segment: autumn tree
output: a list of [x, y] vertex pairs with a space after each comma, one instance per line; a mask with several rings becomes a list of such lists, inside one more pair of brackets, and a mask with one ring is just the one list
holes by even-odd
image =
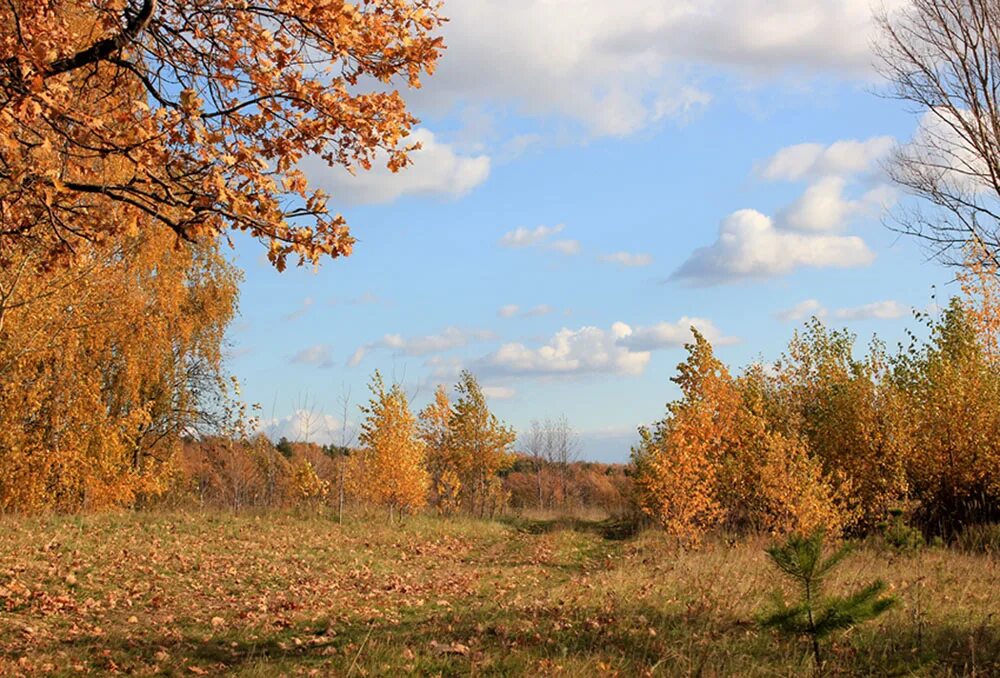
[[376, 371], [370, 385], [372, 396], [368, 405], [360, 408], [365, 417], [359, 436], [361, 447], [359, 454], [351, 457], [352, 461], [360, 466], [360, 495], [371, 502], [388, 509], [390, 521], [396, 515], [422, 507], [426, 503], [429, 480], [425, 464], [425, 444], [419, 439], [415, 418], [410, 410], [406, 395], [398, 383], [387, 389], [380, 374]]
[[420, 412], [418, 426], [420, 438], [426, 446], [426, 463], [430, 478], [430, 493], [431, 503], [442, 513], [451, 513], [459, 507], [462, 484], [459, 474], [462, 469], [450, 444], [449, 433], [451, 426], [452, 410], [447, 391], [443, 385], [439, 385], [435, 391], [434, 400]]
[[932, 321], [930, 341], [902, 352], [894, 362], [891, 382], [903, 404], [903, 425], [900, 430], [901, 444], [908, 450], [906, 469], [912, 498], [918, 502], [918, 517], [929, 531], [950, 535], [966, 523], [1000, 519], [1000, 380], [1000, 376], [976, 334], [973, 321], [959, 300], [954, 298], [938, 320]]
[[654, 519], [670, 534], [686, 541], [696, 541], [703, 531], [719, 523], [723, 512], [717, 496], [717, 485], [722, 449], [731, 444], [739, 403], [739, 395], [726, 368], [714, 355], [710, 343], [695, 330], [693, 343], [687, 345], [688, 359], [678, 366], [678, 375], [672, 379], [681, 389], [681, 399], [667, 405], [667, 416], [652, 428], [640, 427], [641, 443], [633, 452], [633, 461], [637, 469], [636, 482], [642, 510]]
[[840, 521], [829, 488], [818, 465], [810, 457], [799, 439], [774, 429], [766, 418], [765, 377], [760, 369], [750, 370], [746, 376], [736, 380], [716, 357], [708, 340], [693, 328], [694, 342], [687, 345], [688, 359], [678, 366], [678, 375], [672, 379], [681, 389], [681, 398], [667, 405], [667, 416], [650, 428], [640, 428], [641, 442], [633, 451], [640, 508], [672, 535], [687, 543], [697, 543], [706, 531], [718, 527], [740, 530], [763, 530], [779, 532], [820, 528], [839, 529]]
[[239, 274], [220, 254], [216, 244], [209, 241], [178, 250], [170, 233], [154, 228], [142, 228], [103, 247], [82, 245], [75, 268], [47, 270], [39, 264], [48, 254], [28, 241], [7, 250], [8, 264], [0, 267], [0, 510], [77, 509], [134, 504], [139, 498], [156, 494], [163, 488], [180, 436], [217, 430], [231, 412], [223, 366], [223, 340], [226, 327], [235, 312]]
[[514, 460], [512, 448], [516, 435], [513, 429], [503, 424], [489, 409], [486, 399], [478, 382], [471, 372], [463, 370], [456, 388], [458, 398], [452, 408], [447, 444], [450, 449], [455, 469], [462, 483], [462, 494], [464, 502], [470, 512], [477, 515], [485, 515], [502, 505], [503, 488], [497, 474], [511, 466]]
[[310, 155], [331, 166], [365, 170], [380, 157], [394, 171], [409, 163], [406, 137], [415, 122], [396, 86], [419, 87], [421, 75], [432, 71], [442, 48], [437, 0], [367, 0], [363, 1], [267, 0], [252, 4], [218, 0], [105, 0], [53, 3], [40, 0], [13, 0], [0, 8], [0, 92], [0, 263], [9, 267], [12, 247], [26, 241], [37, 243], [44, 264], [81, 250], [81, 243], [114, 241], [116, 236], [152, 221], [187, 241], [201, 241], [239, 230], [265, 243], [270, 261], [281, 270], [291, 254], [301, 262], [350, 253], [353, 242], [343, 218], [329, 212], [326, 196], [312, 187], [298, 165]]
[[903, 498], [906, 486], [898, 428], [902, 414], [898, 410], [898, 402], [885, 387], [888, 359], [881, 343], [873, 340], [865, 357], [854, 357], [855, 336], [846, 330], [830, 330], [815, 318], [794, 334], [786, 352], [774, 367], [775, 381], [770, 414], [778, 427], [790, 435], [802, 434], [808, 446], [810, 455], [822, 464], [823, 471], [833, 484], [848, 527], [863, 532], [884, 520], [891, 505]]

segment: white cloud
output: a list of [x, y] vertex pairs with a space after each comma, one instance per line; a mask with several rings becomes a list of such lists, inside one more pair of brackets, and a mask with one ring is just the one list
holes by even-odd
[[283, 316], [284, 320], [291, 321], [296, 320], [306, 315], [311, 308], [315, 304], [315, 300], [311, 297], [305, 297], [299, 307]]
[[554, 226], [549, 226], [541, 225], [533, 229], [523, 227], [519, 227], [504, 234], [499, 241], [500, 247], [511, 248], [524, 248], [533, 246], [541, 243], [550, 237], [561, 232], [565, 228], [565, 224], [558, 224]]
[[523, 376], [577, 376], [587, 374], [604, 374], [637, 375], [643, 372], [650, 359], [650, 353], [643, 351], [637, 352], [619, 344], [619, 340], [631, 334], [632, 330], [628, 325], [618, 322], [609, 331], [593, 326], [584, 327], [577, 330], [562, 329], [544, 345], [537, 348], [530, 348], [521, 343], [508, 343], [476, 362], [474, 368], [477, 373], [492, 375]]
[[503, 318], [509, 318], [514, 316], [518, 314], [520, 310], [519, 306], [515, 304], [509, 304], [501, 307], [498, 311], [498, 315]]
[[549, 248], [563, 255], [572, 256], [579, 254], [581, 250], [581, 245], [578, 240], [566, 239], [554, 241], [549, 244]]
[[353, 367], [358, 365], [362, 361], [369, 351], [376, 349], [388, 349], [407, 356], [420, 356], [447, 351], [465, 346], [473, 342], [485, 341], [495, 338], [491, 332], [482, 330], [465, 330], [455, 327], [448, 327], [438, 334], [406, 338], [399, 334], [388, 334], [378, 341], [369, 343], [357, 349], [348, 362], [348, 366]]
[[262, 421], [260, 425], [260, 431], [273, 441], [278, 441], [283, 437], [293, 442], [309, 442], [319, 444], [328, 444], [334, 442], [342, 427], [340, 421], [333, 417], [313, 410], [300, 409], [285, 417]]
[[775, 317], [784, 322], [797, 322], [814, 316], [821, 319], [827, 315], [827, 310], [817, 299], [806, 299], [790, 308], [776, 313]]
[[[823, 72], [850, 78], [871, 77], [872, 6], [870, 0], [640, 0], [614, 4], [601, 0], [462, 0], [447, 5], [448, 24], [443, 29], [448, 51], [434, 76], [414, 98], [422, 106], [449, 108], [455, 104], [513, 103], [525, 114], [576, 120], [593, 135], [627, 135], [669, 116], [687, 117], [711, 98], [690, 74], [708, 70], [754, 77]], [[884, 4], [897, 5], [903, 0], [890, 0]]]
[[904, 316], [911, 312], [911, 308], [893, 300], [885, 300], [851, 308], [844, 308], [834, 311], [834, 317], [841, 320], [896, 319]]
[[783, 321], [790, 322], [800, 321], [814, 316], [821, 319], [829, 315], [838, 320], [857, 320], [880, 319], [885, 320], [901, 318], [911, 312], [911, 308], [896, 301], [888, 300], [875, 302], [855, 307], [840, 308], [829, 312], [825, 306], [815, 299], [807, 299], [786, 310], [776, 313], [775, 317]]
[[740, 342], [738, 338], [724, 335], [710, 320], [685, 316], [673, 323], [665, 322], [646, 327], [636, 327], [627, 335], [618, 340], [618, 345], [637, 351], [652, 351], [680, 347], [692, 340], [691, 327], [696, 328], [708, 341], [717, 346], [729, 345]]
[[460, 198], [487, 180], [491, 167], [491, 159], [486, 155], [465, 156], [459, 154], [454, 147], [437, 139], [434, 133], [425, 128], [417, 128], [411, 134], [406, 143], [421, 143], [421, 148], [411, 153], [412, 164], [394, 173], [386, 167], [387, 157], [384, 153], [378, 153], [370, 171], [359, 170], [354, 176], [340, 167], [330, 168], [322, 159], [311, 155], [300, 162], [300, 167], [315, 186], [323, 189], [339, 200], [357, 204], [387, 203], [406, 195], [433, 195]]
[[622, 251], [610, 254], [602, 255], [599, 258], [602, 262], [614, 264], [625, 267], [644, 267], [650, 265], [653, 260], [652, 255], [645, 253], [630, 253]]
[[721, 223], [717, 240], [712, 245], [697, 249], [670, 277], [698, 285], [720, 284], [741, 279], [764, 278], [788, 273], [800, 267], [835, 267], [844, 268], [870, 265], [874, 260], [874, 255], [862, 239], [856, 236], [847, 236], [791, 232], [778, 229], [770, 217], [751, 209], [744, 209], [733, 213]]
[[505, 344], [495, 351], [475, 362], [473, 368], [477, 373], [511, 377], [538, 377], [579, 376], [597, 374], [636, 375], [644, 373], [653, 351], [682, 346], [691, 339], [690, 327], [695, 326], [712, 342], [721, 345], [735, 343], [737, 339], [725, 336], [709, 320], [683, 317], [675, 323], [665, 322], [646, 327], [632, 327], [622, 322], [616, 322], [607, 330], [592, 325], [576, 329], [563, 328], [541, 346], [531, 347], [519, 342]]
[[790, 206], [780, 211], [776, 218], [782, 228], [808, 232], [836, 231], [845, 227], [850, 221], [861, 217], [875, 215], [892, 206], [896, 199], [896, 190], [886, 184], [880, 184], [869, 190], [855, 200], [846, 198], [844, 194], [847, 181], [841, 176], [829, 176], [818, 180], [807, 188], [805, 192]]
[[880, 162], [886, 158], [895, 145], [895, 139], [890, 136], [882, 136], [861, 140], [841, 140], [828, 145], [816, 143], [803, 143], [783, 148], [761, 165], [757, 171], [758, 175], [769, 181], [796, 181], [833, 176], [845, 176], [869, 173], [877, 170]]
[[332, 367], [333, 363], [330, 346], [326, 344], [316, 344], [299, 351], [292, 357], [291, 363], [309, 365], [324, 368]]
[[496, 400], [508, 400], [513, 398], [516, 394], [516, 390], [512, 387], [484, 385], [482, 389], [483, 394], [488, 398]]

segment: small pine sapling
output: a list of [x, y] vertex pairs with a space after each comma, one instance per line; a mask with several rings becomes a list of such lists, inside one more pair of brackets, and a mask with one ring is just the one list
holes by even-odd
[[827, 557], [823, 557], [824, 535], [822, 531], [817, 531], [808, 537], [794, 534], [783, 544], [769, 547], [766, 552], [777, 568], [797, 583], [801, 592], [801, 600], [790, 606], [782, 601], [759, 620], [765, 628], [775, 628], [784, 633], [807, 637], [811, 643], [812, 653], [817, 667], [822, 666], [820, 642], [836, 630], [845, 629], [875, 618], [895, 604], [896, 598], [880, 596], [886, 585], [881, 581], [876, 581], [847, 596], [824, 597], [822, 591], [824, 578], [850, 553], [850, 546], [846, 544]]

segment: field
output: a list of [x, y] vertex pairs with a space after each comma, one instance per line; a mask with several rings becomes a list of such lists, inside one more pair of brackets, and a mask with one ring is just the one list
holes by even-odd
[[[575, 520], [513, 520], [502, 522], [413, 518], [399, 528], [351, 517], [342, 526], [329, 516], [276, 513], [259, 515], [122, 513], [72, 517], [5, 518], [0, 525], [0, 675], [69, 675], [119, 673], [137, 675], [528, 675], [805, 675], [811, 671], [804, 644], [759, 629], [753, 619], [779, 585], [759, 542], [682, 551], [651, 531], [630, 535], [611, 522]], [[843, 566], [832, 588], [882, 577], [901, 602], [880, 620], [837, 637], [828, 650], [827, 675], [1000, 675], [1000, 568], [997, 560], [936, 547], [904, 557], [872, 545], [861, 547]]]

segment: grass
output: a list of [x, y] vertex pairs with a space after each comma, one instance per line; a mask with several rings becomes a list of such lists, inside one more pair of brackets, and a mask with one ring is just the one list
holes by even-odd
[[[759, 541], [683, 552], [654, 532], [632, 534], [620, 524], [578, 518], [495, 522], [415, 517], [399, 528], [353, 518], [340, 525], [329, 516], [280, 513], [263, 515], [122, 513], [75, 517], [0, 519], [0, 675], [66, 675], [124, 673], [136, 675], [353, 676], [399, 675], [732, 676], [808, 675], [811, 670], [804, 646], [759, 629], [754, 619], [778, 584]], [[906, 557], [868, 545], [851, 557], [830, 585], [831, 591], [881, 577], [901, 603], [878, 621], [839, 636], [828, 649], [827, 675], [1000, 676], [1000, 560], [946, 549], [927, 549]]]

